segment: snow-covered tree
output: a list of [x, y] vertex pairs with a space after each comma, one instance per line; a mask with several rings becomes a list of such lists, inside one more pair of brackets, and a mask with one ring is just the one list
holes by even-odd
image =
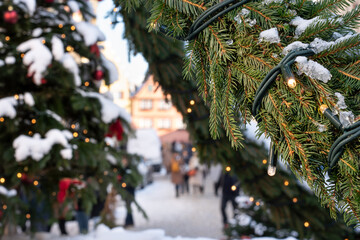
[[105, 40], [102, 33], [92, 22], [94, 16], [90, 2], [85, 0], [7, 0], [0, 2], [0, 130], [0, 172], [1, 230], [7, 223], [16, 224], [23, 223], [27, 218], [36, 223], [40, 218], [51, 219], [54, 212], [53, 207], [58, 201], [61, 194], [59, 187], [60, 181], [65, 178], [73, 180], [75, 193], [62, 192], [73, 200], [80, 197], [88, 212], [96, 199], [96, 190], [105, 198], [107, 186], [112, 183], [121, 193], [125, 193], [118, 181], [125, 181], [129, 184], [136, 185], [139, 178], [136, 169], [131, 165], [132, 171], [126, 171], [121, 165], [121, 159], [125, 156], [131, 158], [121, 148], [130, 130], [130, 115], [123, 109], [114, 104], [111, 99], [97, 92], [103, 78], [107, 84], [117, 78], [114, 66], [100, 53], [97, 42]]

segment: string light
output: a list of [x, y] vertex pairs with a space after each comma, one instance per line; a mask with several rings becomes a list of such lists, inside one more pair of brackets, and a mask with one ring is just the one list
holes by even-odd
[[74, 48], [69, 45], [66, 47], [66, 51], [70, 52], [74, 50]]
[[7, 205], [4, 204], [3, 206], [3, 210], [6, 210], [7, 209]]
[[5, 41], [10, 41], [10, 37], [8, 36], [6, 36], [5, 39]]
[[113, 12], [117, 12], [118, 10], [119, 9], [115, 8], [114, 7]]
[[36, 180], [33, 182], [34, 186], [38, 186], [39, 182]]
[[231, 188], [232, 191], [236, 191], [237, 188], [234, 184]]
[[73, 31], [75, 31], [76, 28], [73, 24], [70, 29]]
[[124, 188], [128, 185], [126, 183], [122, 183], [122, 187]]
[[90, 62], [90, 60], [89, 59], [85, 57], [81, 57], [81, 63], [86, 64]]
[[104, 175], [107, 176], [108, 175], [108, 171], [104, 171]]
[[83, 131], [84, 134], [87, 134], [88, 132], [85, 128]]
[[91, 141], [90, 140], [89, 138], [85, 138], [85, 142], [87, 143]]
[[64, 38], [62, 39], [66, 38], [66, 35], [65, 34], [61, 34], [61, 38]]
[[250, 197], [249, 199], [251, 203], [252, 202], [254, 201], [254, 197]]
[[4, 122], [5, 119], [2, 117], [0, 118], [0, 122]]
[[63, 24], [59, 24], [58, 26], [60, 29], [63, 28]]
[[26, 213], [26, 218], [29, 219], [30, 219], [31, 215], [28, 213], [27, 215]]
[[19, 99], [19, 95], [17, 94], [15, 94], [14, 97], [17, 101]]
[[78, 133], [76, 132], [74, 132], [73, 135], [75, 138], [78, 137]]
[[13, 6], [9, 5], [11, 6], [8, 6], [8, 11], [13, 11]]
[[75, 129], [76, 125], [74, 124], [72, 124], [71, 127], [73, 129]]
[[195, 101], [194, 100], [190, 100], [190, 105], [194, 105], [195, 103]]
[[307, 222], [304, 222], [304, 225], [306, 228], [310, 226], [309, 222], [305, 221]]
[[65, 5], [67, 6], [64, 6], [64, 10], [67, 12], [71, 12], [69, 11], [71, 10], [69, 6]]
[[261, 205], [259, 204], [261, 203], [257, 201], [255, 204], [257, 206]]
[[269, 176], [274, 176], [276, 174], [276, 170], [277, 158], [278, 157], [276, 152], [275, 145], [273, 141], [271, 141], [271, 143], [269, 155], [269, 163], [267, 172]]
[[19, 180], [22, 176], [22, 173], [18, 172], [20, 173], [17, 173], [17, 178], [19, 178]]
[[32, 131], [28, 131], [28, 135], [32, 135], [34, 133]]
[[287, 82], [288, 87], [293, 88], [297, 87], [296, 86], [296, 82], [295, 77], [290, 68], [288, 64], [281, 66], [281, 71], [283, 75]]
[[287, 186], [289, 185], [289, 181], [285, 180], [287, 181], [284, 181], [284, 185]]
[[23, 53], [21, 53], [20, 57], [21, 55], [21, 58], [24, 58], [25, 54]]
[[46, 42], [46, 40], [44, 39], [41, 41], [44, 45]]
[[26, 172], [28, 171], [28, 167], [26, 165], [24, 168], [25, 173]]
[[193, 151], [191, 152], [196, 152], [196, 148], [194, 147], [193, 146], [191, 150]]
[[264, 158], [262, 162], [264, 165], [267, 164], [267, 160], [265, 159]]
[[85, 86], [89, 86], [89, 82], [85, 82], [84, 84]]
[[3, 183], [1, 184], [5, 183], [5, 178], [1, 177], [3, 178], [0, 178], [0, 183]]
[[191, 107], [190, 109], [189, 107], [187, 110], [188, 113], [191, 113], [192, 111]]
[[32, 119], [31, 122], [32, 124], [36, 124], [37, 120], [36, 122], [36, 119]]
[[292, 198], [293, 203], [297, 203], [298, 201], [298, 199], [294, 197], [293, 200]]
[[231, 167], [229, 166], [228, 166], [224, 169], [228, 172], [232, 171], [231, 170]]

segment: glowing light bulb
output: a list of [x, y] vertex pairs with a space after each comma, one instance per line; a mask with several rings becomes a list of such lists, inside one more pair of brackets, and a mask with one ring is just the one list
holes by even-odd
[[14, 97], [17, 101], [19, 99], [19, 95], [17, 94], [15, 94]]
[[296, 87], [297, 83], [296, 85], [296, 80], [293, 78], [289, 78], [287, 81], [287, 83], [288, 87], [292, 88], [292, 89]]
[[85, 142], [88, 142], [86, 143], [90, 142], [90, 139], [89, 138], [85, 138]]
[[194, 147], [193, 146], [191, 150], [193, 151], [191, 152], [194, 152], [196, 151], [196, 148]]
[[36, 124], [37, 120], [36, 122], [36, 119], [32, 119], [31, 122], [32, 124]]
[[194, 105], [195, 103], [195, 101], [194, 100], [190, 100], [190, 105]]
[[250, 197], [249, 199], [251, 203], [252, 202], [254, 201], [254, 197]]
[[5, 119], [2, 117], [0, 118], [0, 122], [4, 122]]
[[224, 169], [228, 172], [232, 171], [231, 170], [231, 167], [229, 166], [228, 166]]
[[3, 210], [6, 210], [7, 209], [7, 205], [4, 204], [3, 206]]
[[236, 191], [237, 188], [234, 184], [231, 188], [232, 191]]
[[78, 137], [78, 133], [76, 132], [74, 132], [73, 135], [74, 137]]
[[324, 104], [320, 106], [319, 109], [322, 114], [324, 114], [324, 113], [328, 108], [328, 106]]
[[188, 113], [191, 113], [192, 111], [191, 107], [190, 109], [189, 107], [187, 110]]
[[289, 185], [289, 181], [285, 180], [287, 181], [284, 181], [284, 185], [287, 186]]
[[304, 225], [306, 228], [310, 226], [309, 222], [305, 221], [307, 222], [304, 222]]
[[21, 173], [17, 173], [17, 178], [19, 178], [19, 180], [22, 176], [22, 174]]
[[122, 187], [124, 188], [128, 185], [126, 183], [122, 183]]
[[13, 11], [13, 6], [8, 6], [8, 11]]
[[84, 134], [87, 134], [88, 132], [85, 128], [83, 131]]
[[260, 205], [260, 202], [256, 202], [255, 205], [258, 206]]
[[44, 39], [41, 41], [44, 45], [46, 42], [46, 40]]
[[5, 39], [6, 41], [10, 41], [10, 37], [8, 36], [6, 36]]
[[5, 178], [1, 177], [3, 178], [0, 178], [0, 183], [5, 183]]
[[293, 203], [297, 203], [298, 201], [298, 199], [296, 198], [294, 198], [292, 199]]
[[263, 159], [262, 163], [265, 165], [266, 163], [267, 165], [267, 159]]
[[85, 82], [84, 84], [85, 86], [89, 86], [89, 82]]
[[63, 24], [59, 24], [58, 26], [60, 29], [63, 28]]
[[67, 36], [65, 34], [61, 34], [61, 38], [65, 39], [64, 38]]
[[73, 31], [75, 31], [76, 27], [73, 25], [69, 28]]
[[35, 187], [36, 186], [40, 183], [39, 182], [35, 180], [33, 183]]
[[29, 219], [30, 219], [31, 215], [30, 214], [26, 214], [26, 218]]
[[267, 172], [269, 176], [274, 176], [276, 173], [276, 167], [274, 166], [269, 165]]

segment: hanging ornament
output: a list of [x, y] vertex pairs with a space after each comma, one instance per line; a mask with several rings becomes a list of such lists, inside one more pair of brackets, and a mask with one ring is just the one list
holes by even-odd
[[41, 79], [41, 84], [46, 84], [47, 82], [48, 81], [44, 78]]
[[16, 24], [18, 20], [18, 13], [14, 10], [7, 10], [9, 11], [5, 11], [3, 15], [4, 22], [10, 24]]
[[98, 46], [96, 43], [90, 46], [90, 52], [94, 54], [98, 57], [100, 56], [100, 51]]
[[95, 80], [99, 81], [103, 79], [104, 75], [104, 73], [101, 69], [97, 69], [93, 74], [93, 76], [94, 80]]
[[115, 122], [110, 125], [108, 133], [107, 132], [106, 137], [111, 137], [116, 136], [117, 140], [120, 141], [121, 141], [123, 137], [123, 133], [124, 131], [121, 123], [119, 119], [118, 118]]

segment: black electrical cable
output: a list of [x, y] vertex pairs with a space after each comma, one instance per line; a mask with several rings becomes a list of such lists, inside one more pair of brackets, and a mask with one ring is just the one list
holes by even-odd
[[[201, 14], [194, 22], [191, 26], [188, 33], [186, 37], [182, 38], [183, 37], [174, 37], [172, 32], [168, 30], [169, 29], [165, 26], [161, 26], [159, 27], [159, 31], [170, 36], [175, 38], [179, 40], [186, 41], [194, 39], [199, 33], [207, 27], [218, 18], [224, 15], [230, 11], [247, 3], [253, 0], [244, 0], [234, 4], [226, 8], [224, 7], [226, 7], [236, 1], [237, 0], [227, 0], [214, 5]], [[219, 12], [218, 11], [223, 8], [224, 8], [223, 10]], [[213, 13], [214, 15], [215, 16], [210, 17]], [[208, 18], [209, 18], [205, 23], [204, 21]]]
[[[268, 91], [270, 87], [275, 81], [277, 77], [281, 72], [281, 67], [286, 66], [291, 67], [289, 66], [295, 62], [295, 58], [299, 56], [311, 56], [315, 54], [315, 52], [311, 49], [306, 49], [304, 50], [295, 50], [286, 55], [275, 68], [274, 68], [269, 72], [261, 83], [256, 92], [255, 95], [254, 101], [252, 107], [252, 114], [255, 118], [258, 114], [259, 109], [263, 98], [264, 98]], [[258, 118], [257, 118], [258, 122], [262, 120]]]

